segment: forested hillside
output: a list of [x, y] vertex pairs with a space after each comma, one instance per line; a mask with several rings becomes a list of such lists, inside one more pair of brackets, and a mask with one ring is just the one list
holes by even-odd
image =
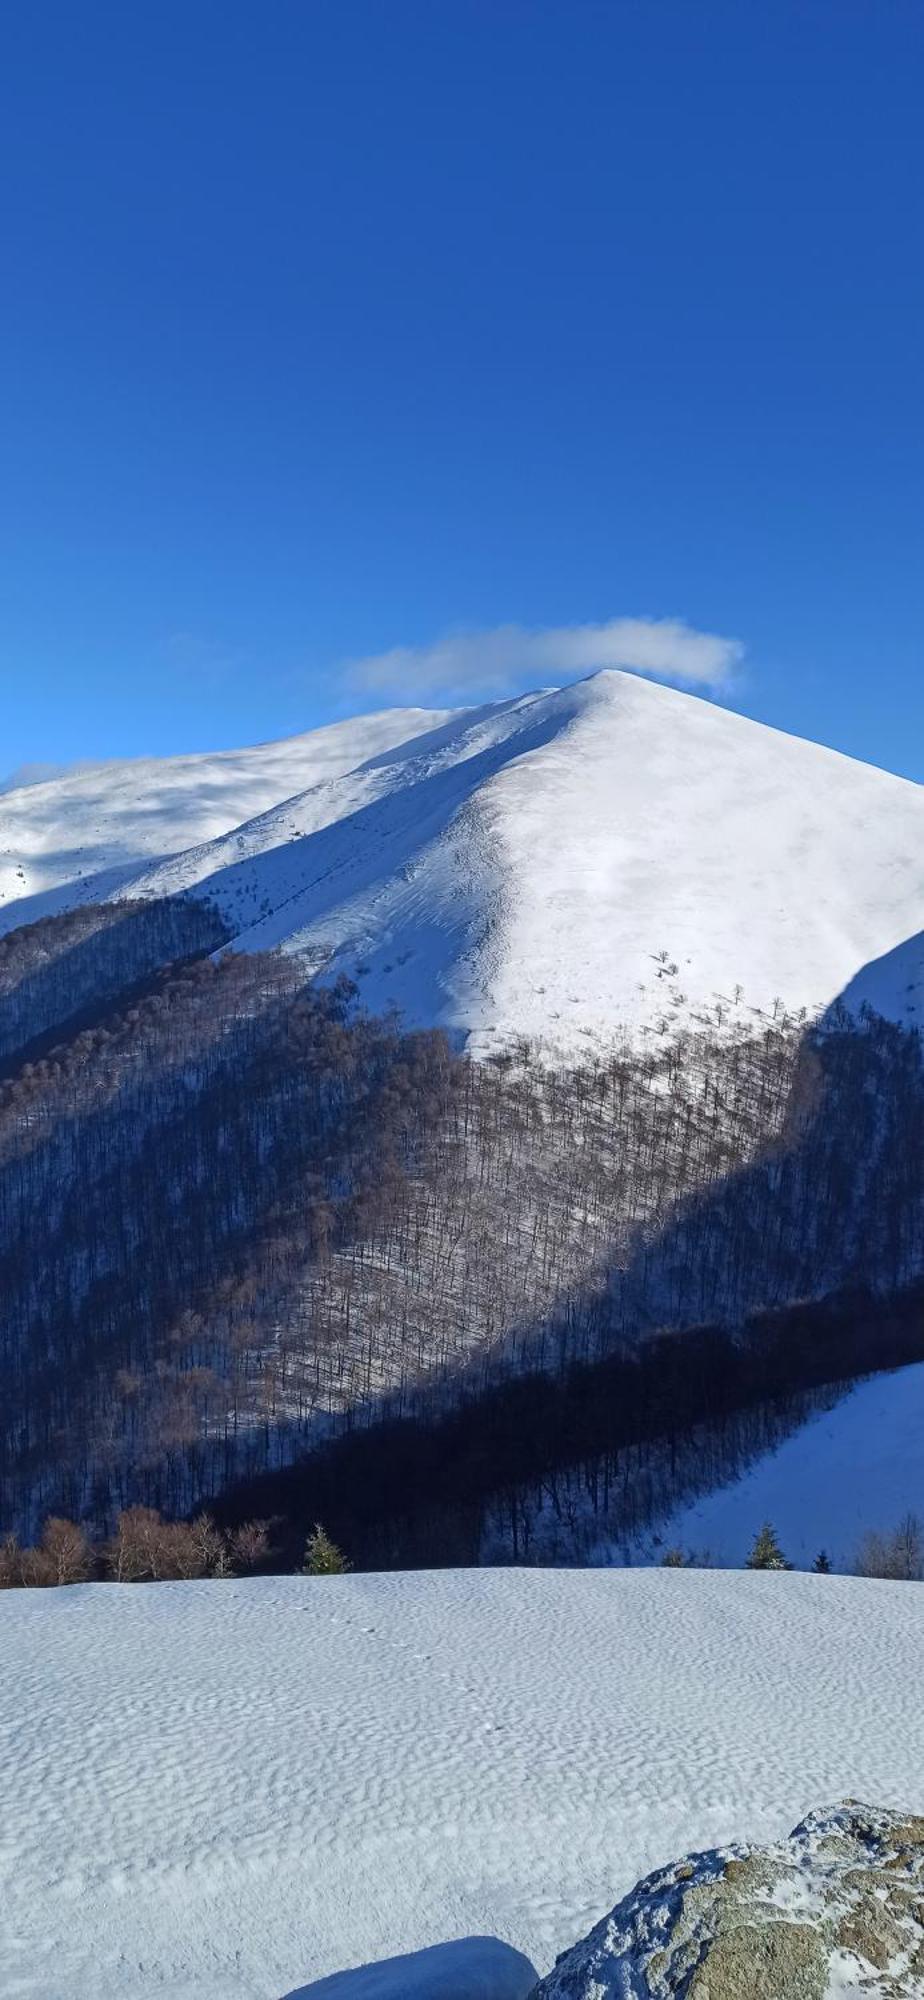
[[[177, 1514], [299, 1456], [346, 1425], [466, 1409], [524, 1372], [555, 1378], [630, 1354], [649, 1336], [702, 1325], [731, 1330], [759, 1316], [851, 1288], [891, 1299], [924, 1271], [924, 1079], [919, 1038], [868, 1013], [860, 1022], [836, 1014], [813, 1035], [779, 1009], [747, 1042], [693, 1033], [614, 1050], [557, 1072], [525, 1044], [486, 1064], [465, 1060], [436, 1031], [404, 1035], [397, 1020], [366, 1018], [348, 987], [311, 985], [299, 960], [275, 954], [209, 956], [217, 921], [207, 906], [187, 903], [86, 909], [9, 934], [0, 971], [0, 1409], [0, 1524], [29, 1532], [51, 1507], [107, 1528], [117, 1508], [138, 1500]], [[583, 1434], [570, 1456], [590, 1456]]]
[[202, 956], [226, 941], [227, 931], [218, 915], [204, 902], [162, 900], [87, 905], [53, 918], [41, 919], [0, 936], [0, 1067], [14, 1072], [37, 1054], [73, 1038], [85, 1017], [91, 1024], [99, 1013], [157, 976], [165, 966]]

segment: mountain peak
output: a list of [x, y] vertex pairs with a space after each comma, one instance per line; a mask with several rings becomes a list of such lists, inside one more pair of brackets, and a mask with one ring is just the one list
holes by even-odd
[[[436, 1023], [484, 1053], [525, 1035], [573, 1057], [621, 1031], [659, 1036], [693, 1024], [752, 1033], [782, 1008], [814, 1016], [877, 961], [876, 1005], [912, 1022], [924, 996], [903, 945], [923, 929], [924, 789], [635, 674], [609, 668], [563, 687], [459, 712], [390, 711], [253, 751], [116, 767], [0, 800], [0, 850], [7, 848], [5, 926], [38, 912], [29, 891], [36, 873], [51, 907], [102, 895], [205, 894], [217, 904], [240, 950], [284, 947], [318, 970], [349, 973], [370, 1010], [396, 1005], [410, 1025]], [[62, 855], [72, 875], [54, 879]]]

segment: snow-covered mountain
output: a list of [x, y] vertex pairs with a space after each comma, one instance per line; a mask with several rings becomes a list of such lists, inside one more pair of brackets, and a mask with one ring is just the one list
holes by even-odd
[[[522, 1034], [574, 1053], [618, 1029], [664, 1031], [696, 1018], [748, 1026], [777, 1007], [819, 1013], [845, 990], [908, 1022], [924, 1007], [924, 954], [914, 941], [924, 926], [924, 788], [698, 699], [622, 672], [605, 672], [570, 687], [446, 716], [397, 711], [256, 752], [260, 811], [235, 815], [242, 789], [219, 775], [247, 765], [247, 758], [158, 766], [120, 767], [118, 779], [86, 774], [0, 799], [0, 852], [10, 845], [10, 812], [22, 854], [32, 824], [34, 865], [48, 891], [66, 860], [73, 895], [74, 812], [84, 840], [95, 827], [94, 868], [119, 867], [116, 894], [146, 895], [198, 890], [218, 903], [239, 948], [298, 950], [315, 966], [350, 973], [371, 1009], [396, 1005], [410, 1024], [439, 1023], [483, 1053]], [[130, 845], [140, 846], [139, 821], [150, 849], [171, 857], [137, 871], [128, 866]], [[224, 819], [216, 838], [206, 838], [209, 812]], [[143, 809], [136, 775], [148, 774]], [[118, 817], [129, 803], [130, 838]]]
[[913, 1811], [924, 1803], [924, 1587], [837, 1577], [685, 1571], [507, 1570], [28, 1589], [0, 1593], [0, 1738], [4, 1745], [0, 1878], [0, 1993], [40, 2000], [356, 2000], [524, 2000], [533, 1981], [645, 1874], [688, 1851], [783, 1837], [814, 1803], [850, 1795]]
[[448, 712], [399, 709], [351, 719], [287, 739], [240, 750], [84, 765], [62, 776], [0, 794], [0, 934], [18, 924], [83, 902], [106, 899], [128, 875], [179, 851], [216, 838], [292, 794], [345, 771], [445, 719]]

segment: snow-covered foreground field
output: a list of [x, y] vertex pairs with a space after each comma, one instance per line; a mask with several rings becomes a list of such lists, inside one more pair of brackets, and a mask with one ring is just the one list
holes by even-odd
[[[601, 1570], [465, 1572], [12, 1592], [0, 1599], [0, 1729], [3, 1807], [0, 1829], [0, 1994], [41, 1999], [275, 2000], [324, 1980], [317, 2000], [368, 2000], [413, 1993], [516, 2000], [530, 1978], [517, 1952], [542, 1971], [649, 1868], [696, 1846], [783, 1835], [810, 1806], [851, 1793], [886, 1803], [924, 1807], [924, 1587], [797, 1575]], [[444, 1945], [415, 1969], [331, 1981], [343, 1969]], [[497, 1939], [475, 1951], [464, 1939]]]
[[[742, 1566], [762, 1522], [771, 1521], [785, 1555], [798, 1567], [809, 1567], [823, 1548], [836, 1569], [851, 1570], [865, 1533], [893, 1530], [910, 1511], [924, 1519], [924, 1363], [861, 1381], [830, 1410], [819, 1413], [736, 1481], [679, 1509], [634, 1551], [636, 1561], [658, 1562], [666, 1547], [707, 1555], [713, 1565]], [[601, 1547], [590, 1558], [622, 1560], [622, 1552]]]

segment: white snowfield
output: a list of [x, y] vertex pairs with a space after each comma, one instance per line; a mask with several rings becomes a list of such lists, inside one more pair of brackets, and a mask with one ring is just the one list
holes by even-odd
[[449, 712], [399, 709], [338, 723], [291, 738], [234, 751], [102, 763], [0, 794], [0, 934], [18, 924], [86, 901], [103, 900], [140, 867], [200, 843], [211, 841], [292, 794], [345, 771], [405, 738], [410, 730], [422, 731], [444, 720]]
[[452, 714], [395, 711], [235, 756], [102, 768], [0, 798], [0, 858], [8, 857], [0, 925], [87, 893], [87, 875], [103, 870], [94, 893], [158, 894], [197, 889], [216, 900], [241, 948], [281, 946], [355, 977], [370, 1008], [397, 1005], [410, 1025], [440, 1024], [482, 1054], [522, 1034], [574, 1056], [619, 1029], [665, 1031], [700, 1018], [748, 1030], [781, 1001], [790, 1012], [823, 1010], [845, 990], [900, 1020], [924, 1019], [924, 788], [629, 673], [605, 671], [573, 686]]
[[[666, 1547], [707, 1554], [711, 1564], [741, 1566], [762, 1523], [772, 1522], [785, 1556], [798, 1567], [808, 1567], [823, 1548], [835, 1569], [852, 1569], [861, 1542], [869, 1531], [890, 1532], [911, 1512], [924, 1521], [924, 1363], [859, 1382], [832, 1409], [818, 1414], [735, 1481], [683, 1507], [657, 1526], [657, 1543], [650, 1535], [635, 1554], [638, 1561], [658, 1561]], [[607, 1559], [607, 1552], [600, 1547], [589, 1560]]]
[[522, 2000], [530, 1982], [652, 1868], [695, 1849], [783, 1837], [810, 1807], [851, 1794], [906, 1810], [924, 1807], [924, 1587], [802, 1575], [713, 1572], [506, 1570], [10, 1592], [0, 1598], [0, 1727], [3, 1810], [0, 1828], [0, 1991], [6, 2000], [276, 2000], [293, 1993], [324, 2000]]

